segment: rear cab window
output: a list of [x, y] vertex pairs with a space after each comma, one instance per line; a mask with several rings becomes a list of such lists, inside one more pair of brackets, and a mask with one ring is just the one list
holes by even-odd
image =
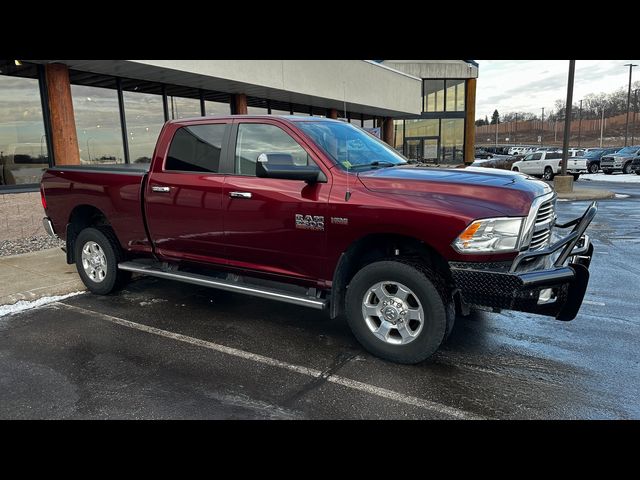
[[226, 123], [191, 125], [181, 127], [174, 133], [164, 165], [164, 170], [168, 172], [199, 173], [220, 173], [222, 152], [227, 130], [230, 126]]

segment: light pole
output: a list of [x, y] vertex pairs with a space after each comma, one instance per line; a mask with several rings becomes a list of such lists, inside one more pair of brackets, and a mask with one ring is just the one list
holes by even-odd
[[579, 115], [579, 123], [578, 142], [578, 148], [580, 148], [581, 132], [581, 118], [582, 106], [583, 100], [580, 100]]
[[541, 128], [540, 143], [541, 148], [543, 145], [544, 126], [544, 107], [542, 107], [542, 117]]
[[601, 123], [600, 142], [600, 147], [602, 147], [603, 142], [603, 138], [604, 120], [604, 107], [601, 107]]
[[498, 126], [499, 120], [500, 119], [496, 118], [496, 122], [495, 124], [496, 128], [495, 133], [495, 142], [496, 152], [497, 154], [498, 136]]
[[628, 93], [627, 106], [626, 119], [625, 142], [625, 146], [627, 146], [628, 138], [629, 120], [630, 106], [631, 92], [632, 70], [634, 66], [638, 66], [635, 64], [626, 64], [623, 66], [629, 66], [629, 78]]
[[634, 92], [635, 101], [633, 118], [632, 135], [632, 145], [634, 144], [635, 136], [635, 127], [636, 117], [638, 109], [638, 89], [635, 89]]
[[517, 113], [515, 113], [515, 123], [514, 140], [514, 145], [517, 145]]
[[567, 165], [569, 142], [571, 120], [572, 102], [575, 67], [575, 60], [570, 60], [568, 80], [567, 95], [566, 105], [565, 128], [563, 142], [563, 148], [561, 164], [562, 168], [561, 175], [566, 177], [567, 173]]

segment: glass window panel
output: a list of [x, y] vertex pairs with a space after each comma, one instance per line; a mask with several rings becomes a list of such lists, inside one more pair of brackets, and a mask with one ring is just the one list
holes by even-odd
[[189, 98], [172, 96], [168, 96], [167, 101], [168, 101], [169, 115], [171, 119], [181, 119], [201, 116], [200, 100], [198, 99]]
[[205, 100], [205, 111], [207, 115], [230, 115], [230, 104], [228, 103]]
[[40, 98], [38, 80], [33, 79], [0, 75], [0, 186], [9, 185], [39, 183], [42, 175], [42, 169], [49, 166], [48, 154]]
[[159, 133], [164, 123], [164, 113], [163, 109], [162, 96], [152, 94], [124, 91], [123, 93], [125, 109], [126, 121], [128, 132], [128, 140], [130, 159], [131, 163], [149, 163], [151, 159]]
[[291, 114], [290, 111], [277, 110], [273, 109], [271, 111], [272, 116], [273, 115], [277, 115], [282, 116], [289, 115]]
[[362, 127], [362, 121], [359, 114], [354, 114], [351, 116], [350, 123], [351, 123], [359, 127]]
[[173, 137], [165, 165], [165, 170], [170, 170], [200, 172], [210, 172], [215, 173], [219, 171], [219, 167], [222, 144], [227, 124], [211, 124], [209, 125], [195, 125], [178, 129]]
[[363, 128], [373, 128], [374, 126], [374, 124], [373, 119], [366, 119], [368, 120], [364, 120], [363, 124]]
[[268, 115], [268, 109], [266, 108], [256, 107], [252, 106], [248, 106], [247, 109], [249, 115]]
[[456, 80], [446, 80], [447, 91], [446, 98], [446, 111], [464, 111], [465, 107], [465, 80], [461, 79]]
[[401, 153], [403, 152], [404, 136], [404, 120], [394, 120], [394, 146], [397, 151]]
[[445, 80], [424, 80], [424, 88], [423, 111], [426, 112], [440, 112], [444, 111], [444, 96]]
[[459, 163], [463, 162], [464, 128], [464, 119], [442, 119], [441, 152], [442, 150], [441, 156], [443, 163]]
[[409, 137], [440, 136], [440, 125], [438, 119], [413, 119], [405, 121], [405, 131], [404, 133], [405, 137]]
[[119, 108], [116, 90], [82, 85], [71, 85], [71, 91], [76, 124], [79, 151], [81, 163], [124, 163], [124, 153], [119, 112]]
[[308, 165], [309, 161], [308, 154], [291, 136], [275, 125], [243, 123], [239, 125], [237, 137], [236, 148], [235, 168], [237, 174], [255, 176], [256, 172], [256, 162], [259, 155], [263, 153], [280, 153], [291, 154], [294, 165]]

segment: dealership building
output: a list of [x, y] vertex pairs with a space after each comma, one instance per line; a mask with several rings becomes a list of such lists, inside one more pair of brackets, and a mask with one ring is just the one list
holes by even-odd
[[52, 165], [127, 163], [149, 162], [162, 124], [167, 120], [207, 115], [247, 114], [252, 115], [310, 115], [340, 119], [371, 131], [409, 158], [445, 165], [456, 165], [473, 161], [476, 80], [479, 66], [471, 60], [183, 60], [0, 60], [0, 241], [42, 234], [38, 185], [43, 168]]

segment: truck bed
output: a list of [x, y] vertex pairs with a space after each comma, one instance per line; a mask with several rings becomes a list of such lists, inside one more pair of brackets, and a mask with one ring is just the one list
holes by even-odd
[[150, 164], [112, 165], [79, 165], [59, 166], [46, 169], [43, 175], [42, 186], [55, 232], [61, 239], [66, 239], [66, 228], [73, 215], [96, 210], [103, 214], [110, 222], [124, 251], [146, 253], [151, 252], [151, 246], [146, 234], [143, 217], [142, 204], [142, 186]]

